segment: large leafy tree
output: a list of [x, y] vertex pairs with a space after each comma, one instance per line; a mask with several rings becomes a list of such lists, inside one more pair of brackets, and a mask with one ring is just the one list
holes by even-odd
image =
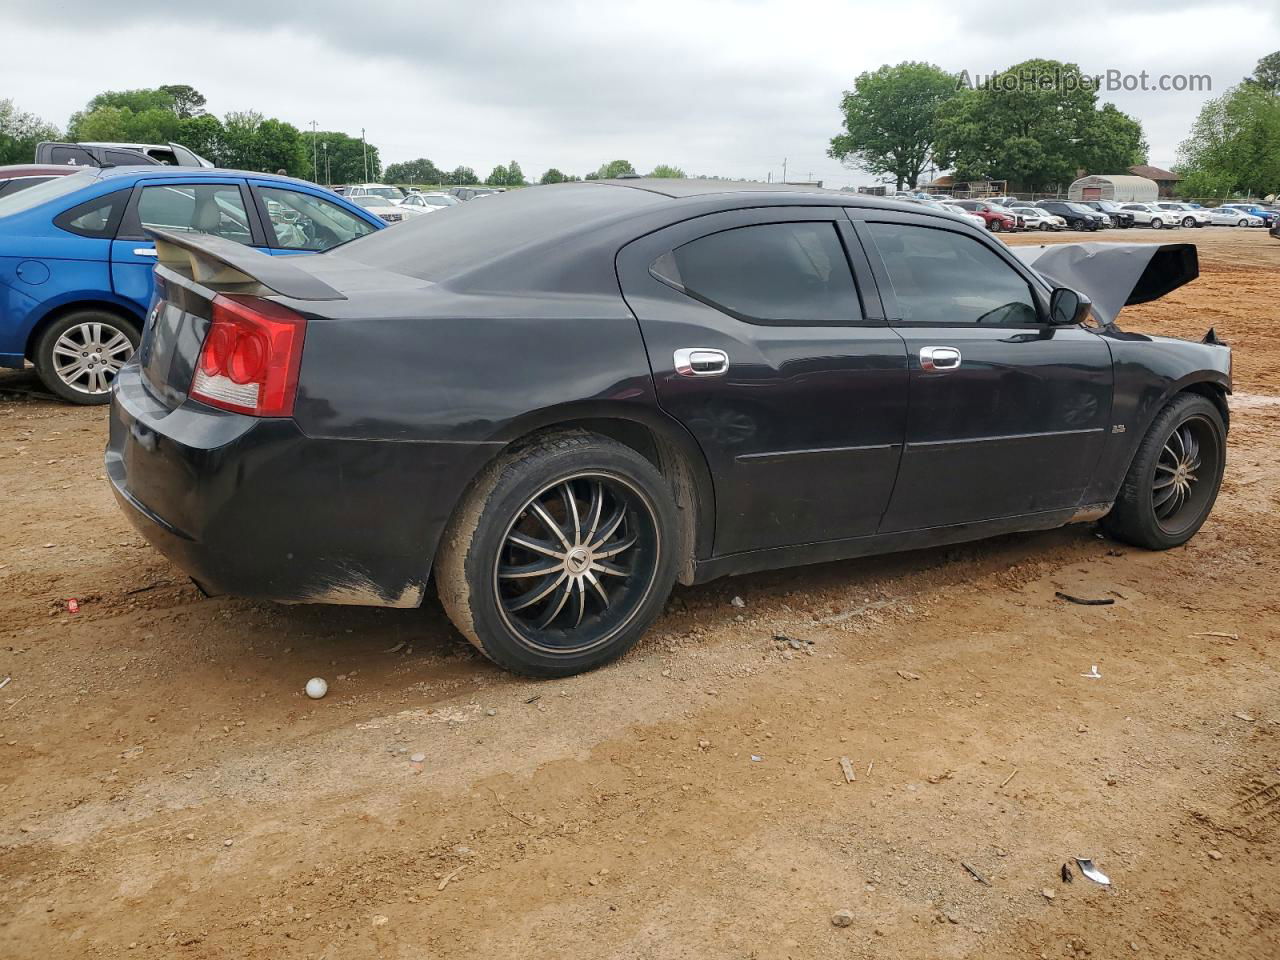
[[653, 178], [684, 178], [688, 175], [680, 168], [672, 165], [662, 164], [658, 164], [647, 176]]
[[11, 99], [0, 99], [0, 164], [32, 163], [36, 144], [43, 140], [57, 139], [61, 134], [56, 127], [44, 121], [36, 115], [19, 110]]
[[1179, 183], [1180, 192], [1189, 196], [1223, 196], [1236, 192], [1264, 195], [1280, 191], [1280, 95], [1259, 84], [1245, 83], [1206, 103], [1194, 123], [1187, 139], [1180, 145], [1178, 172], [1185, 178]]
[[508, 168], [504, 165], [500, 164], [495, 166], [491, 172], [485, 180], [485, 184], [493, 186], [505, 186], [508, 182], [509, 173]]
[[430, 160], [426, 158], [419, 158], [414, 160], [391, 164], [387, 166], [383, 174], [384, 181], [391, 183], [424, 184], [440, 184], [445, 182], [447, 175], [442, 171]]
[[158, 89], [170, 97], [172, 110], [181, 119], [188, 119], [204, 113], [206, 98], [192, 86], [184, 84], [162, 85]]
[[629, 161], [623, 160], [613, 160], [602, 164], [600, 168], [592, 175], [588, 175], [588, 179], [608, 179], [636, 173], [635, 169]]
[[478, 184], [479, 180], [475, 171], [470, 167], [460, 165], [448, 174], [447, 179], [450, 184], [457, 185]]
[[915, 187], [934, 154], [939, 111], [957, 94], [957, 78], [931, 63], [905, 62], [895, 65], [885, 65], [874, 71], [861, 73], [856, 79], [853, 90], [845, 92], [840, 105], [844, 118], [844, 131], [832, 139], [828, 152], [831, 157], [879, 176], [893, 176], [900, 190], [904, 185]]
[[556, 168], [552, 167], [545, 171], [539, 181], [542, 184], [550, 184], [566, 182], [571, 178]]
[[1258, 61], [1252, 76], [1246, 79], [1246, 83], [1253, 84], [1273, 93], [1280, 94], [1280, 51], [1276, 51], [1263, 57]]
[[937, 156], [954, 167], [958, 180], [1002, 179], [1019, 189], [1049, 189], [1072, 181], [1082, 171], [1113, 174], [1145, 159], [1146, 146], [1139, 123], [1108, 104], [1098, 109], [1097, 94], [1075, 64], [1035, 58], [1015, 65], [973, 89], [964, 89], [940, 110]]
[[[357, 183], [365, 181], [365, 142], [341, 132], [321, 131], [315, 135], [320, 148], [318, 158], [318, 175], [324, 183]], [[368, 144], [368, 176], [377, 181], [381, 169], [378, 149], [372, 144]], [[310, 142], [309, 137], [306, 146], [307, 160], [306, 169], [310, 171]], [[326, 152], [328, 159], [328, 177], [326, 180]]]
[[294, 176], [305, 176], [311, 172], [312, 164], [311, 150], [298, 129], [291, 124], [272, 118], [265, 118], [254, 110], [228, 113], [223, 124], [221, 160], [223, 165], [240, 169], [269, 172], [283, 170]]
[[514, 186], [522, 186], [528, 183], [519, 164], [513, 159], [507, 166], [507, 174], [508, 178], [507, 183]]

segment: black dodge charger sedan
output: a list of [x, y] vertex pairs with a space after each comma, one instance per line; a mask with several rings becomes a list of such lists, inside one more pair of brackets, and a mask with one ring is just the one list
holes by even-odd
[[157, 291], [137, 354], [116, 379], [106, 468], [121, 505], [141, 532], [206, 590], [286, 601], [419, 606], [431, 580], [457, 629], [499, 665], [535, 676], [567, 675], [622, 655], [658, 615], [673, 582], [947, 543], [1100, 518], [1111, 535], [1154, 550], [1186, 542], [1210, 512], [1223, 476], [1231, 352], [1210, 333], [1202, 344], [1122, 332], [1113, 322], [1122, 305], [1152, 300], [1198, 275], [1194, 246], [1097, 243], [1011, 249], [950, 213], [861, 196], [713, 182], [630, 179], [529, 188], [462, 205], [308, 258], [274, 258], [216, 237], [157, 232]]

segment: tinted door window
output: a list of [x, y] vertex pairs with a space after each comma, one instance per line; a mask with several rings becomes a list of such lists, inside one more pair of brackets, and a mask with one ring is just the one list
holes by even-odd
[[845, 253], [833, 224], [829, 222], [759, 224], [708, 235], [680, 246], [654, 263], [652, 273], [693, 297], [746, 322], [787, 324], [848, 323], [862, 318], [859, 301]]
[[303, 192], [271, 187], [257, 187], [265, 208], [269, 231], [273, 236], [276, 246], [288, 249], [323, 251], [372, 232], [377, 228], [332, 202]]
[[210, 234], [248, 245], [253, 241], [239, 185], [233, 184], [203, 184], [199, 185], [167, 185], [147, 186], [142, 189], [137, 208], [137, 214], [142, 226], [181, 232]]
[[906, 322], [945, 325], [1036, 325], [1040, 317], [1030, 287], [1020, 274], [979, 240], [951, 231], [903, 224], [871, 223], [867, 226], [888, 273], [898, 304], [898, 319]]

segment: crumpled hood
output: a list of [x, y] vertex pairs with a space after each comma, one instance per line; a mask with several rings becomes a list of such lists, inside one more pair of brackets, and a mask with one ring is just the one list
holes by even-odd
[[1153, 301], [1199, 276], [1197, 247], [1189, 242], [1171, 244], [1086, 242], [1082, 243], [1011, 247], [1016, 255], [1056, 286], [1069, 287], [1089, 297], [1101, 321], [1106, 324], [1113, 324], [1123, 306]]

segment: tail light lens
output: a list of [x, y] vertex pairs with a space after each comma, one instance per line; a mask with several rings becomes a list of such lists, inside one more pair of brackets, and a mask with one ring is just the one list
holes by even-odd
[[249, 415], [265, 417], [288, 417], [293, 413], [306, 321], [301, 315], [272, 301], [256, 297], [217, 295], [212, 302], [212, 321], [203, 344], [192, 382], [190, 396], [209, 405]]

